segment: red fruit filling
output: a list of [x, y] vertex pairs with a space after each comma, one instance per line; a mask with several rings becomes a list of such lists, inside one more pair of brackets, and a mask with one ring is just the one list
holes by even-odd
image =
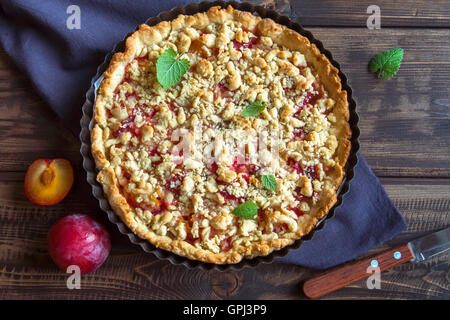
[[305, 214], [304, 213], [304, 212], [298, 208], [297, 207], [293, 208], [287, 208], [292, 211], [299, 217]]
[[[310, 92], [309, 90], [304, 97], [302, 103], [294, 114], [294, 117], [298, 118], [300, 113], [304, 108], [312, 105], [312, 106], [316, 104], [318, 100], [322, 98], [324, 93], [322, 85], [315, 82], [312, 84], [314, 91]], [[296, 88], [295, 87], [294, 85], [292, 88], [284, 88], [284, 90], [286, 94]]]
[[276, 233], [284, 232], [288, 230], [288, 225], [285, 223], [277, 223], [279, 224], [274, 224], [273, 231]]
[[155, 111], [152, 110], [150, 114], [145, 114], [142, 110], [143, 106], [136, 106], [131, 112], [130, 116], [122, 122], [120, 127], [113, 134], [115, 138], [119, 137], [122, 133], [126, 132], [130, 132], [132, 136], [134, 136], [140, 138], [141, 134], [141, 127], [137, 127], [134, 121], [136, 116], [138, 112], [142, 112], [144, 116], [144, 121], [145, 123], [149, 123], [154, 115]]
[[232, 247], [232, 245], [231, 236], [222, 240], [220, 244], [220, 247], [223, 252], [225, 252], [229, 251]]
[[242, 43], [235, 40], [232, 40], [234, 48], [237, 50], [241, 51], [246, 48], [252, 49], [254, 47], [259, 44], [259, 38], [255, 37], [249, 38], [249, 41], [246, 43]]
[[227, 93], [230, 90], [222, 83], [218, 83], [217, 86], [221, 94]]
[[125, 96], [127, 99], [131, 97], [135, 97], [137, 100], [138, 96], [136, 92], [130, 92], [132, 93], [127, 92], [125, 95]]
[[216, 162], [212, 162], [207, 165], [207, 169], [212, 173], [215, 174], [217, 172], [218, 168], [218, 166]]
[[302, 174], [303, 172], [303, 167], [300, 162], [298, 162], [291, 158], [289, 158], [288, 161], [288, 165], [295, 170], [298, 174]]
[[184, 174], [182, 173], [178, 173], [169, 179], [165, 185], [166, 189], [167, 189], [176, 195], [179, 195], [182, 182], [184, 178]]
[[256, 173], [260, 168], [260, 166], [254, 164], [248, 163], [250, 161], [246, 158], [243, 164], [239, 164], [238, 157], [235, 157], [234, 161], [230, 169], [234, 171], [239, 174], [240, 172], [242, 177], [248, 184], [249, 178], [249, 176], [253, 175], [257, 174]]
[[318, 93], [308, 92], [307, 93], [304, 98], [302, 105], [304, 106], [309, 105], [315, 105], [317, 102], [321, 97]]
[[155, 166], [159, 164], [163, 161], [161, 157], [161, 153], [158, 150], [158, 145], [153, 145], [155, 146], [150, 147], [148, 152], [149, 156], [153, 157], [154, 156], [160, 156], [160, 160], [156, 161], [152, 161], [152, 165]]
[[313, 92], [307, 92], [307, 94], [305, 96], [302, 104], [303, 106], [308, 105], [315, 105], [319, 99], [320, 99], [323, 97], [324, 91], [322, 84], [320, 84], [316, 82], [315, 81], [312, 85], [314, 90]]
[[122, 133], [126, 132], [130, 132], [132, 135], [133, 136], [139, 136], [140, 134], [140, 128], [137, 128], [134, 123], [134, 120], [135, 116], [133, 116], [129, 118], [124, 120], [121, 124], [121, 126], [114, 132], [114, 136], [115, 138], [119, 137]]
[[149, 152], [149, 156], [153, 156], [160, 155], [160, 154], [157, 149], [158, 149], [158, 146], [154, 146]]
[[292, 168], [299, 174], [303, 174], [312, 180], [316, 180], [320, 177], [318, 175], [319, 173], [319, 169], [318, 165], [309, 166], [305, 168], [304, 168], [300, 162], [298, 162], [291, 158], [289, 158], [288, 161], [288, 165]]
[[154, 215], [156, 215], [162, 213], [168, 209], [168, 205], [164, 200], [160, 200], [159, 203], [159, 205], [155, 208], [150, 209], [150, 212]]
[[213, 238], [220, 233], [218, 230], [212, 227], [210, 229], [209, 235], [209, 239], [212, 239]]
[[301, 193], [301, 188], [296, 188], [294, 192], [294, 195], [295, 199], [301, 202], [304, 201], [309, 201], [314, 198], [317, 198], [318, 194], [318, 192], [314, 191], [313, 190], [313, 194], [309, 197], [305, 196], [302, 194]]
[[304, 140], [306, 136], [306, 135], [305, 131], [301, 128], [295, 128], [293, 131], [293, 139], [291, 140], [295, 141]]
[[221, 191], [220, 190], [220, 194], [224, 197], [225, 201], [235, 201], [241, 203], [245, 201], [247, 199], [244, 197], [237, 197], [231, 194], [230, 194], [225, 190]]
[[192, 245], [201, 238], [198, 238], [200, 237], [194, 238], [191, 232], [190, 232], [188, 233], [187, 234], [187, 235], [185, 239], [185, 241], [191, 244]]
[[175, 103], [171, 102], [168, 103], [168, 108], [172, 111], [174, 111], [178, 109], [179, 108]]
[[137, 57], [133, 60], [135, 60], [139, 63], [143, 63], [148, 61], [148, 55], [141, 57]]
[[[127, 82], [129, 83], [133, 81], [129, 78], [129, 74], [128, 69], [130, 65], [133, 62], [130, 62], [130, 64], [129, 62], [125, 68], [124, 76], [120, 84], [124, 84], [122, 83]], [[134, 58], [138, 63], [139, 64], [146, 63], [144, 62], [148, 61], [148, 56], [143, 56], [145, 57], [138, 57]]]
[[234, 161], [230, 169], [238, 173], [245, 173], [250, 175], [254, 175], [261, 168], [258, 165], [249, 163], [249, 159], [245, 158], [244, 163], [239, 163], [239, 161], [238, 157], [235, 157]]
[[319, 178], [318, 175], [319, 169], [317, 165], [312, 165], [314, 166], [310, 166], [305, 169], [304, 168], [304, 173], [309, 179], [316, 180]]
[[222, 98], [229, 99], [230, 97], [230, 90], [222, 83], [217, 83], [213, 91], [214, 93], [214, 98], [217, 99]]

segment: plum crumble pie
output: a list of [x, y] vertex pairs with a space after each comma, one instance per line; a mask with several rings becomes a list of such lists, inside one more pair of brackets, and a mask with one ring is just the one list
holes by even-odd
[[228, 7], [213, 7], [209, 11], [189, 16], [181, 15], [171, 22], [162, 22], [155, 26], [142, 25], [126, 41], [126, 51], [115, 54], [100, 86], [94, 108], [94, 126], [91, 133], [93, 154], [98, 171], [98, 179], [113, 209], [135, 234], [158, 247], [192, 259], [218, 264], [239, 262], [243, 259], [264, 255], [291, 244], [312, 229], [334, 204], [351, 146], [347, 94], [341, 87], [338, 71], [318, 49], [300, 34], [274, 22]]

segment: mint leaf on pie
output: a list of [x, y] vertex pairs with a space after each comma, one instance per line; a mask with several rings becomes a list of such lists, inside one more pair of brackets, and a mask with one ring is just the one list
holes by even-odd
[[278, 190], [277, 189], [277, 183], [275, 178], [274, 175], [270, 174], [266, 175], [262, 175], [261, 177], [261, 181], [264, 187], [269, 190], [272, 191]]
[[190, 63], [188, 59], [179, 57], [174, 49], [168, 48], [158, 57], [156, 65], [157, 79], [161, 86], [166, 89], [177, 83], [190, 67]]
[[237, 207], [232, 211], [233, 214], [244, 219], [252, 219], [257, 215], [259, 207], [252, 201], [248, 201], [243, 203]]
[[369, 67], [371, 72], [378, 72], [378, 77], [382, 77], [386, 79], [392, 78], [398, 71], [400, 67], [403, 57], [405, 51], [401, 48], [397, 48], [395, 49], [386, 51], [379, 54], [372, 58], [370, 62]]
[[246, 117], [248, 117], [255, 116], [261, 113], [266, 107], [266, 103], [261, 101], [262, 100], [256, 100], [245, 108], [243, 112], [242, 111], [241, 116]]

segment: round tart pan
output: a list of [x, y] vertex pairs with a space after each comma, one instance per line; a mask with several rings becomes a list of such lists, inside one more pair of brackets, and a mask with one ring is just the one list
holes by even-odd
[[356, 104], [352, 97], [352, 90], [347, 82], [347, 78], [340, 70], [340, 66], [332, 57], [331, 53], [324, 48], [323, 44], [308, 31], [298, 24], [272, 10], [242, 2], [229, 2], [219, 1], [209, 2], [205, 1], [197, 4], [190, 4], [183, 7], [177, 7], [169, 11], [162, 12], [158, 16], [148, 19], [145, 23], [152, 26], [162, 21], [169, 21], [174, 19], [180, 14], [190, 15], [200, 12], [204, 12], [214, 6], [225, 7], [230, 4], [236, 9], [250, 12], [263, 18], [270, 18], [276, 22], [286, 26], [304, 36], [317, 46], [319, 50], [323, 53], [338, 70], [343, 89], [347, 91], [350, 115], [349, 121], [352, 132], [351, 142], [352, 148], [345, 169], [346, 175], [338, 191], [337, 202], [310, 233], [297, 240], [291, 245], [273, 252], [266, 256], [260, 256], [250, 259], [244, 259], [236, 264], [226, 264], [218, 265], [189, 259], [156, 247], [149, 242], [138, 237], [130, 230], [112, 210], [104, 194], [101, 186], [96, 180], [97, 173], [94, 160], [91, 154], [91, 143], [90, 134], [93, 124], [93, 109], [96, 89], [101, 81], [103, 73], [107, 68], [114, 53], [123, 51], [125, 47], [125, 40], [131, 33], [118, 43], [114, 48], [105, 58], [104, 62], [98, 67], [96, 75], [92, 79], [90, 87], [86, 94], [86, 100], [82, 108], [83, 115], [80, 121], [81, 129], [79, 137], [81, 141], [80, 151], [83, 157], [83, 166], [87, 173], [87, 181], [92, 187], [92, 194], [98, 199], [100, 208], [107, 213], [108, 219], [117, 226], [120, 232], [128, 236], [131, 242], [140, 246], [144, 251], [152, 254], [160, 259], [167, 260], [176, 265], [183, 265], [189, 268], [200, 268], [206, 270], [216, 269], [220, 271], [241, 269], [245, 267], [253, 267], [262, 263], [272, 263], [276, 258], [285, 256], [288, 252], [299, 248], [303, 242], [311, 240], [316, 232], [322, 228], [327, 220], [332, 218], [335, 210], [342, 202], [343, 195], [348, 191], [350, 181], [354, 175], [353, 169], [357, 162], [356, 152], [359, 148], [358, 136], [360, 132], [358, 126], [359, 117], [356, 111]]

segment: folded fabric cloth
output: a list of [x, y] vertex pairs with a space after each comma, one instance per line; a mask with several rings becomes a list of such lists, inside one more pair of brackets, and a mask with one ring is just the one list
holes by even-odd
[[[0, 4], [0, 42], [3, 48], [16, 63], [29, 77], [39, 93], [68, 125], [76, 135], [80, 131], [79, 124], [84, 97], [98, 66], [114, 45], [139, 24], [163, 11], [192, 2], [180, 0], [153, 1], [143, 0], [126, 1], [118, 0], [42, 0], [38, 1], [16, 0], [3, 0]], [[326, 221], [324, 228], [316, 233], [311, 241], [307, 241], [297, 250], [291, 251], [286, 257], [278, 258], [280, 262], [292, 263], [312, 268], [323, 269], [345, 262], [390, 239], [395, 235], [406, 228], [404, 220], [361, 155], [358, 155], [359, 162], [355, 169], [355, 176], [350, 184], [350, 190], [344, 197], [343, 204], [337, 209], [333, 218]]]

